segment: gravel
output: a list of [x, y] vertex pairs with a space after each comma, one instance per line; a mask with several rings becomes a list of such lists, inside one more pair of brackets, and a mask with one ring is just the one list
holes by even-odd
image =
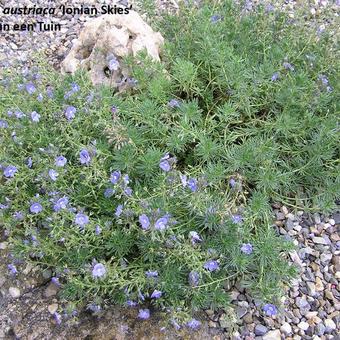
[[[298, 249], [290, 253], [290, 261], [299, 267], [300, 275], [290, 283], [290, 288], [286, 287], [286, 293], [283, 299], [283, 306], [278, 315], [270, 318], [264, 316], [258, 306], [262, 303], [251, 299], [245, 290], [239, 287], [232, 290], [232, 303], [236, 308], [236, 315], [242, 317], [238, 330], [233, 332], [233, 340], [248, 339], [282, 339], [294, 335], [293, 340], [316, 339], [326, 340], [331, 339], [337, 339], [340, 316], [340, 296], [338, 287], [340, 266], [339, 259], [340, 252], [339, 239], [333, 235], [338, 235], [339, 224], [331, 225], [337, 212], [331, 216], [320, 214], [311, 215], [301, 211], [293, 212], [283, 206], [275, 205], [274, 212], [276, 219], [275, 226], [281, 226], [280, 233], [284, 235], [297, 226], [301, 226], [301, 232], [294, 234], [292, 238]], [[231, 327], [227, 322], [220, 326]], [[294, 226], [288, 223], [288, 221], [294, 222]], [[248, 303], [248, 308], [244, 301], [244, 297]], [[283, 221], [281, 213], [285, 216]]]

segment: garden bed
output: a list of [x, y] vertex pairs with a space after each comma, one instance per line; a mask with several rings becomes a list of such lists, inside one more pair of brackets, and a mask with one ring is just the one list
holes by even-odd
[[[153, 313], [166, 312], [168, 323], [176, 328], [198, 329], [203, 327], [199, 312], [207, 309], [213, 326], [217, 322], [231, 334], [239, 318], [252, 327], [243, 327], [243, 332], [279, 335], [274, 320], [281, 320], [286, 286], [303, 267], [303, 258], [315, 273], [303, 280], [311, 283], [300, 291], [312, 299], [292, 293], [299, 311], [287, 318], [298, 327], [297, 332], [308, 338], [320, 323], [324, 325], [323, 333], [332, 338], [339, 315], [336, 300], [336, 279], [338, 275], [339, 241], [334, 235], [337, 217], [301, 226], [310, 217], [301, 211], [322, 211], [326, 214], [336, 210], [339, 192], [336, 126], [336, 103], [338, 64], [335, 54], [334, 31], [318, 32], [297, 19], [293, 21], [283, 13], [260, 6], [256, 11], [228, 3], [197, 7], [183, 6], [179, 15], [165, 14], [152, 24], [164, 34], [166, 43], [162, 52], [162, 62], [151, 61], [145, 54], [119, 61], [131, 72], [130, 85], [124, 93], [116, 93], [109, 87], [93, 87], [86, 73], [79, 71], [73, 76], [62, 77], [41, 61], [36, 68], [17, 73], [12, 68], [3, 77], [1, 103], [1, 182], [3, 233], [13, 254], [49, 270], [50, 274], [42, 284], [60, 290], [61, 298], [71, 302], [67, 307], [60, 305], [52, 313], [57, 324], [76, 316], [74, 310], [88, 309], [95, 314], [113, 304], [133, 308], [139, 320], [148, 320]], [[320, 307], [310, 301], [325, 289], [324, 315], [307, 314]], [[19, 273], [14, 260], [7, 266], [13, 278]], [[228, 307], [233, 298], [232, 289], [237, 286], [236, 310]], [[20, 288], [8, 287], [13, 299], [21, 297]], [[307, 257], [301, 242], [313, 245]], [[252, 314], [259, 317], [266, 326], [254, 324]], [[320, 264], [330, 272], [327, 277], [321, 274]], [[288, 336], [293, 330], [286, 327], [280, 331]], [[293, 214], [276, 202], [282, 203], [294, 210]], [[249, 318], [248, 307], [254, 309]], [[309, 292], [314, 283], [315, 292]]]

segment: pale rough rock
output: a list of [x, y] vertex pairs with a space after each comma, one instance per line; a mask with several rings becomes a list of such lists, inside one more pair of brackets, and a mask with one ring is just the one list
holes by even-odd
[[281, 335], [280, 330], [273, 330], [269, 332], [263, 336], [263, 340], [281, 340]]
[[19, 289], [15, 287], [10, 287], [9, 290], [9, 295], [10, 293], [11, 297], [16, 298], [20, 297], [21, 293]]
[[[82, 68], [89, 71], [91, 79], [94, 85], [105, 84], [120, 87], [125, 79], [129, 77], [129, 70], [122, 68], [121, 61], [122, 58], [131, 54], [135, 56], [138, 52], [145, 50], [150, 57], [156, 61], [160, 61], [159, 50], [164, 41], [162, 35], [158, 32], [154, 32], [150, 26], [145, 22], [137, 12], [130, 10], [129, 14], [123, 15], [104, 15], [89, 21], [84, 25], [84, 28], [75, 42], [71, 50], [62, 63], [61, 68], [63, 73], [74, 73], [77, 69]], [[108, 65], [109, 59], [113, 56], [118, 60], [120, 67], [108, 74]]]
[[57, 312], [58, 308], [58, 304], [56, 303], [54, 303], [48, 306], [48, 310], [50, 314], [55, 314], [53, 313]]
[[281, 333], [282, 332], [286, 335], [290, 335], [292, 332], [292, 328], [290, 324], [286, 322], [281, 326], [280, 331], [281, 329]]

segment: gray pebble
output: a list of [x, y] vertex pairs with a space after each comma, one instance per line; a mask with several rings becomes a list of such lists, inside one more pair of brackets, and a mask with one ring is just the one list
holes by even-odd
[[326, 328], [323, 323], [318, 323], [320, 324], [316, 325], [315, 330], [316, 334], [319, 336], [323, 336], [326, 330]]
[[261, 336], [265, 335], [268, 331], [267, 327], [261, 324], [259, 324], [255, 326], [255, 331], [254, 329], [255, 335], [260, 336]]

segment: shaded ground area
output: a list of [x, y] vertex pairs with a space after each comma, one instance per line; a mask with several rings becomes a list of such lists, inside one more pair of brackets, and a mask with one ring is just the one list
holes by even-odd
[[[213, 339], [217, 340], [226, 339], [223, 335], [223, 330], [215, 328], [209, 328], [207, 324], [198, 331], [191, 331], [184, 329], [178, 332], [173, 328], [162, 329], [163, 324], [161, 315], [156, 313], [147, 321], [137, 320], [138, 308], [127, 309], [113, 308], [97, 315], [84, 312], [74, 318], [66, 318], [63, 314], [60, 326], [52, 315], [62, 303], [57, 298], [58, 287], [49, 281], [50, 274], [48, 270], [41, 274], [39, 268], [24, 264], [18, 265], [18, 275], [14, 276], [8, 272], [7, 264], [11, 263], [7, 250], [1, 250], [0, 277], [0, 290], [1, 294], [0, 307], [0, 339], [102, 339], [179, 339]], [[5, 247], [6, 243], [1, 243], [1, 248]]]
[[[259, 301], [252, 299], [245, 289], [237, 285], [230, 291], [233, 309], [226, 308], [215, 312], [210, 309], [195, 317], [203, 321], [201, 329], [195, 332], [184, 328], [177, 332], [174, 327], [166, 325], [162, 314], [152, 311], [152, 317], [146, 321], [142, 321], [137, 318], [139, 307], [126, 309], [114, 307], [94, 315], [85, 311], [75, 317], [67, 317], [64, 313], [68, 301], [61, 301], [58, 297], [58, 286], [51, 282], [52, 271], [48, 270], [42, 272], [38, 266], [16, 261], [11, 257], [5, 237], [0, 240], [0, 339], [87, 339], [189, 339], [278, 340], [284, 339], [293, 340], [319, 340], [338, 339], [340, 320], [340, 294], [339, 290], [340, 268], [340, 238], [339, 234], [340, 216], [338, 212], [329, 217], [319, 214], [310, 215], [300, 211], [294, 214], [285, 207], [277, 205], [273, 210], [277, 220], [273, 226], [279, 234], [292, 240], [297, 247], [295, 251], [290, 253], [290, 260], [300, 269], [300, 275], [294, 282], [283, 299], [279, 314], [274, 317], [266, 317], [261, 310]], [[60, 325], [52, 314], [57, 311], [62, 315]], [[14, 263], [18, 272], [14, 275], [7, 266]]]

